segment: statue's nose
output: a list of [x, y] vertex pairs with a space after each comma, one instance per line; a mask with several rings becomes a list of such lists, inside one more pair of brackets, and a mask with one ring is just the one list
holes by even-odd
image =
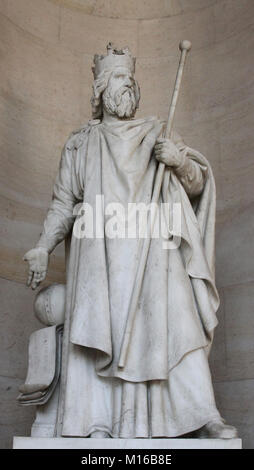
[[131, 87], [132, 85], [132, 81], [130, 77], [126, 77], [124, 83], [125, 86]]

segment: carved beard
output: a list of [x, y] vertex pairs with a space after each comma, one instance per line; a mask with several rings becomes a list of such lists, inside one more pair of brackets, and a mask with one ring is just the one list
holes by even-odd
[[113, 94], [112, 87], [108, 86], [105, 90], [102, 97], [104, 106], [107, 112], [111, 115], [116, 115], [121, 118], [125, 117], [129, 118], [134, 116], [138, 105], [134, 89], [131, 87], [124, 86], [120, 88]]

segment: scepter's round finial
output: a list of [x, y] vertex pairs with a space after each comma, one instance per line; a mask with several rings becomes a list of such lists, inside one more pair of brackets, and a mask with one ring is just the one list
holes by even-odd
[[185, 50], [188, 51], [190, 50], [192, 46], [191, 42], [187, 40], [184, 40], [180, 42], [179, 47], [181, 51]]

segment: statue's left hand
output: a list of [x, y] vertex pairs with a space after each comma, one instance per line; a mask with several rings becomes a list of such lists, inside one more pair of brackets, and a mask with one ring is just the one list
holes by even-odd
[[154, 147], [154, 153], [157, 160], [163, 163], [167, 166], [174, 167], [172, 168], [177, 167], [181, 165], [182, 161], [182, 155], [172, 140], [164, 138], [158, 138]]

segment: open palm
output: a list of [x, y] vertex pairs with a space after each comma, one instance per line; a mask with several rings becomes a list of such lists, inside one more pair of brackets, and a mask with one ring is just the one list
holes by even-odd
[[47, 271], [49, 258], [48, 252], [42, 248], [35, 248], [30, 250], [24, 255], [23, 260], [29, 262], [29, 269], [27, 283], [28, 287], [30, 284], [32, 289], [36, 289], [41, 282], [46, 278]]

